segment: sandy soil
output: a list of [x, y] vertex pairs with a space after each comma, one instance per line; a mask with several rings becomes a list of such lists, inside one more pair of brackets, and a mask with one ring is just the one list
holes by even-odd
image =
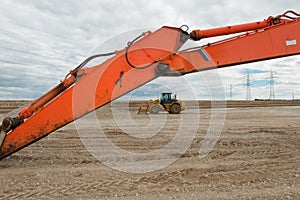
[[[199, 108], [192, 106], [180, 115], [170, 115], [166, 113], [155, 115], [136, 115], [137, 109], [134, 105], [128, 109], [121, 105], [98, 109], [96, 119], [104, 135], [99, 136], [99, 128], [94, 125], [95, 118], [91, 115], [77, 122], [78, 134], [74, 123], [68, 125], [36, 143], [0, 161], [0, 199], [7, 199], [165, 199], [300, 199], [300, 106], [264, 107], [250, 107], [230, 108], [226, 109], [224, 127], [221, 119], [211, 120], [224, 109]], [[199, 157], [199, 152], [208, 136], [209, 128], [220, 127], [220, 123], [223, 128], [215, 146], [204, 159]], [[182, 143], [190, 140], [191, 143], [183, 153], [174, 154], [181, 144], [169, 147], [166, 152], [153, 156], [142, 156], [165, 148], [177, 135], [182, 126], [184, 131], [181, 138]], [[134, 159], [130, 156], [114, 154], [114, 146], [120, 147], [125, 152], [141, 155]], [[167, 162], [171, 158], [176, 158], [173, 163], [157, 170], [151, 171], [158, 168], [160, 163]], [[101, 145], [86, 148], [84, 144], [95, 141], [102, 141]], [[90, 154], [102, 152], [101, 159], [97, 159]], [[110, 140], [113, 147], [105, 143], [100, 138]], [[149, 172], [137, 173], [141, 169]], [[197, 115], [200, 120], [197, 124]], [[139, 133], [139, 128], [141, 135], [133, 135]], [[128, 120], [129, 114], [132, 121]]]

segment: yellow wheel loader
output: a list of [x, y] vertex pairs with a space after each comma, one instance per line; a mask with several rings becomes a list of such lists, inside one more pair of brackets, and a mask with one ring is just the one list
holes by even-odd
[[150, 100], [147, 104], [146, 106], [140, 106], [138, 113], [140, 114], [143, 113], [157, 114], [161, 111], [165, 111], [164, 110], [170, 113], [171, 114], [178, 114], [186, 108], [184, 102], [176, 98], [176, 94], [172, 99], [172, 93], [170, 92], [163, 92], [165, 93], [161, 93], [161, 98], [156, 100]]

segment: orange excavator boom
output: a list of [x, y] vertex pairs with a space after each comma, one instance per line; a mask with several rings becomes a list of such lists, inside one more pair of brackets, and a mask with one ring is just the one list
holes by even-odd
[[[244, 32], [249, 31], [255, 31], [274, 25], [282, 23], [285, 23], [295, 19], [300, 15], [293, 11], [287, 11], [281, 15], [274, 17], [271, 16], [266, 19], [262, 21], [243, 24], [236, 25], [217, 28], [202, 30], [193, 30], [190, 35], [192, 39], [196, 40], [200, 40], [204, 38], [227, 35], [231, 34]], [[294, 15], [294, 17], [290, 16], [290, 14]]]
[[[194, 30], [190, 34], [180, 28], [163, 27], [154, 32], [145, 32], [132, 41], [122, 50], [90, 57], [68, 74], [64, 80], [47, 93], [19, 112], [18, 116], [4, 118], [0, 130], [0, 159], [5, 157], [35, 142], [76, 119], [88, 113], [161, 76], [177, 76], [200, 71], [269, 59], [300, 54], [300, 15], [292, 11], [288, 11], [276, 17], [270, 17], [266, 20], [259, 22], [238, 25], [206, 30]], [[180, 51], [179, 50], [188, 39], [197, 40], [204, 38], [237, 33], [244, 32], [239, 35], [213, 43]], [[88, 68], [84, 68], [85, 64], [94, 58], [101, 56], [111, 56], [101, 64]]]

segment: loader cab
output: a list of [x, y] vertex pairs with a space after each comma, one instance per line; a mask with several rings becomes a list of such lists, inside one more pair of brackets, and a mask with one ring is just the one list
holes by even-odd
[[161, 104], [168, 104], [172, 102], [172, 96], [171, 98], [172, 93], [170, 92], [164, 92], [166, 93], [161, 93], [161, 100], [160, 98]]

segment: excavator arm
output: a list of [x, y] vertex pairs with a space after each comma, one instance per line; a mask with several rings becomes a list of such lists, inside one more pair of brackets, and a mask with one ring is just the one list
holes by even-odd
[[[18, 116], [4, 118], [0, 130], [0, 159], [5, 157], [35, 142], [78, 118], [151, 81], [160, 76], [177, 76], [200, 71], [269, 59], [300, 54], [300, 15], [292, 11], [288, 11], [282, 15], [271, 17], [260, 22], [203, 30], [194, 30], [189, 34], [181, 28], [163, 27], [154, 32], [146, 32], [127, 44], [126, 49], [105, 54], [94, 55], [86, 60], [68, 74], [63, 81], [41, 97], [37, 99], [30, 105], [19, 112]], [[205, 38], [243, 32], [242, 34], [210, 44], [180, 51], [179, 50], [188, 39], [199, 40]], [[91, 59], [102, 56], [111, 56], [101, 64], [88, 68], [83, 68]]]

